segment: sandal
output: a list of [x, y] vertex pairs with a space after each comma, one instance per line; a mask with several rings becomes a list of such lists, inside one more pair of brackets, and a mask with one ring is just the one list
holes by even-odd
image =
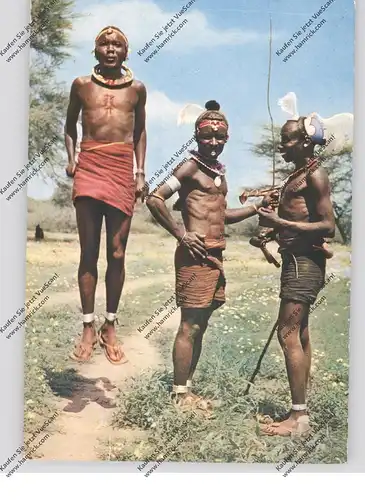
[[[128, 359], [127, 359], [120, 343], [119, 343], [112, 345], [108, 344], [102, 337], [104, 325], [103, 325], [98, 332], [98, 341], [100, 346], [104, 352], [105, 355], [108, 360], [111, 364], [116, 365], [124, 364], [128, 362]], [[118, 357], [120, 356], [119, 360], [112, 360], [108, 352], [108, 348], [114, 350], [114, 353], [118, 355]]]
[[[79, 341], [75, 346], [74, 351], [68, 355], [73, 360], [81, 363], [90, 361], [90, 360], [98, 342], [97, 338], [96, 337], [92, 344], [88, 343], [87, 343], [81, 339]], [[95, 334], [95, 328], [93, 324], [92, 328]], [[86, 353], [86, 357], [82, 357]]]

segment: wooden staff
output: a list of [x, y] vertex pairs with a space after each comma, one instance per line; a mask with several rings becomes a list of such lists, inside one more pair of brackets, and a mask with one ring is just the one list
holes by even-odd
[[257, 363], [257, 365], [249, 381], [246, 389], [244, 395], [248, 395], [250, 388], [254, 381], [257, 374], [258, 374], [261, 367], [261, 363], [265, 355], [273, 337], [278, 326], [278, 321], [277, 319], [271, 331], [267, 341], [261, 354]]
[[[271, 74], [272, 52], [272, 23], [271, 12], [270, 15], [269, 47], [269, 62], [267, 88], [267, 107], [271, 122], [272, 142], [273, 152], [272, 161], [273, 165], [272, 176], [272, 187], [259, 190], [254, 190], [242, 193], [243, 194], [239, 198], [242, 204], [246, 201], [249, 196], [263, 196], [271, 191], [277, 190], [277, 198], [279, 201], [280, 191], [280, 187], [275, 185], [275, 176], [276, 172], [275, 157], [275, 140], [273, 119], [270, 107], [270, 86]], [[246, 389], [244, 395], [248, 395], [250, 387], [253, 384], [254, 380], [260, 369], [262, 360], [270, 344], [278, 325], [279, 320], [277, 319], [271, 331], [268, 339], [260, 356], [255, 370], [251, 377]], [[266, 238], [263, 235], [262, 239], [263, 243], [260, 247], [268, 261], [280, 267], [280, 265], [269, 252], [265, 247], [268, 240], [272, 239], [274, 238]], [[274, 237], [275, 231], [270, 233], [272, 237]], [[269, 253], [270, 256], [265, 255]]]

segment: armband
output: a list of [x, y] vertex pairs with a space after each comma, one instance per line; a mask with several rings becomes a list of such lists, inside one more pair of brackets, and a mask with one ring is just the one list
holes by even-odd
[[171, 190], [173, 194], [181, 188], [181, 184], [179, 180], [173, 175], [166, 181], [166, 184]]

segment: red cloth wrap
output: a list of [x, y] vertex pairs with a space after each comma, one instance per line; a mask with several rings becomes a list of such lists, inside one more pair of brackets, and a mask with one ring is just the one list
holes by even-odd
[[132, 216], [135, 202], [135, 183], [133, 169], [133, 156], [134, 148], [133, 144], [100, 142], [92, 141], [83, 141], [81, 144], [81, 151], [79, 155], [74, 178], [72, 197], [74, 202], [77, 197], [86, 196], [99, 200], [120, 210], [129, 216]]

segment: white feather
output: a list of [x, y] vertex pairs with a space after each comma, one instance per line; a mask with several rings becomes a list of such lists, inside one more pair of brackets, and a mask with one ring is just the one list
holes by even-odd
[[288, 113], [292, 116], [292, 119], [298, 119], [299, 117], [297, 106], [297, 98], [295, 93], [293, 92], [289, 92], [283, 97], [278, 100], [278, 104], [281, 108], [284, 111]]
[[180, 110], [178, 115], [177, 122], [178, 126], [182, 125], [183, 124], [190, 124], [195, 123], [196, 120], [201, 113], [205, 111], [206, 110], [202, 107], [198, 105], [194, 104], [187, 104]]
[[336, 114], [331, 117], [325, 119], [321, 118], [324, 126], [324, 131], [325, 139], [328, 140], [333, 133], [334, 139], [329, 142], [325, 150], [325, 154], [338, 154], [344, 147], [353, 147], [353, 123], [354, 117], [352, 113], [339, 113], [341, 114]]

